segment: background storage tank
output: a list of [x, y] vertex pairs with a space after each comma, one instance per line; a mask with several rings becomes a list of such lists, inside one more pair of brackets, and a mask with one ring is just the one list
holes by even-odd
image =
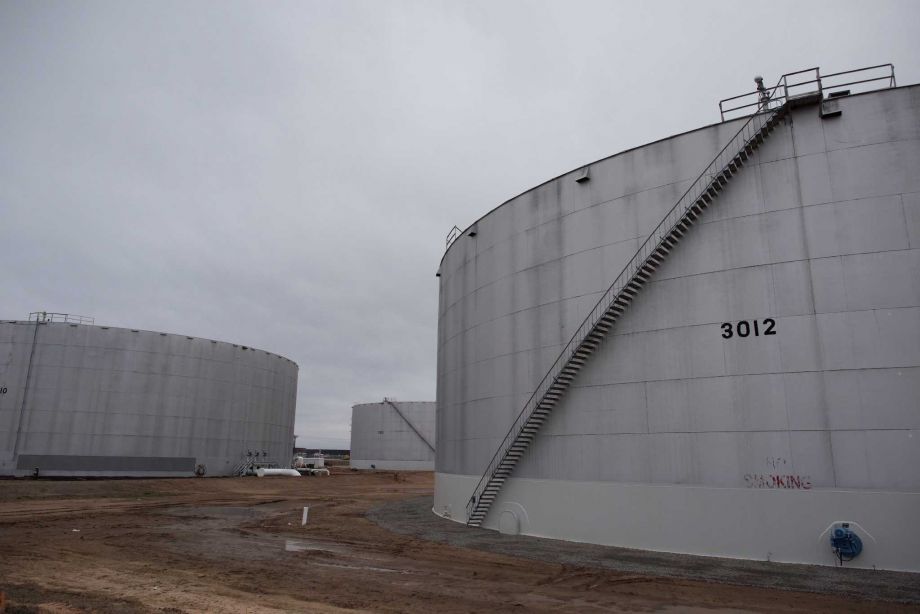
[[440, 266], [435, 512], [459, 521], [505, 531], [634, 548], [764, 560], [835, 564], [831, 541], [835, 528], [860, 535], [864, 548], [848, 565], [920, 571], [920, 537], [914, 529], [920, 510], [920, 178], [920, 86], [832, 96], [825, 77], [823, 93], [812, 87], [774, 91], [765, 112], [688, 132], [615, 155], [542, 184], [488, 213], [450, 244]]
[[407, 402], [385, 399], [381, 402], [355, 405], [352, 409], [350, 467], [361, 469], [420, 470], [430, 471], [434, 469], [435, 453], [435, 402]]
[[292, 361], [268, 352], [234, 344], [164, 333], [81, 324], [70, 321], [43, 321], [40, 315], [36, 321], [0, 321], [0, 460], [0, 475], [29, 475], [37, 468], [41, 475], [120, 475], [124, 476], [211, 475], [230, 475], [249, 452], [289, 467], [292, 449], [298, 367]]

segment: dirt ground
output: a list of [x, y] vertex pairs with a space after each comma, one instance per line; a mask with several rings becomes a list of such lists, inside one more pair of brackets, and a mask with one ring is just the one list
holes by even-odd
[[[329, 478], [225, 478], [168, 480], [0, 481], [0, 591], [5, 594], [6, 612], [378, 612], [461, 612], [720, 611], [796, 612], [917, 611], [907, 604], [867, 601], [841, 596], [740, 586], [547, 562], [440, 543], [389, 531], [366, 518], [368, 510], [383, 504], [432, 494], [432, 473], [353, 472], [337, 468]], [[310, 506], [308, 525], [301, 526], [302, 507]]]

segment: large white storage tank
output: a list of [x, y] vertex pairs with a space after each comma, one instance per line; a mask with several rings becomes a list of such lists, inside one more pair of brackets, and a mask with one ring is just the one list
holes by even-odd
[[298, 366], [287, 358], [245, 346], [173, 334], [74, 323], [70, 318], [58, 322], [40, 315], [35, 321], [2, 321], [0, 329], [0, 475], [28, 475], [38, 469], [40, 475], [151, 476], [231, 475], [248, 453], [288, 466], [292, 452]]
[[[617, 154], [538, 186], [486, 214], [451, 244], [440, 265], [435, 512], [458, 521], [476, 520], [476, 509], [486, 510], [482, 527], [555, 538], [644, 549], [763, 560], [836, 564], [829, 536], [844, 523], [862, 539], [863, 553], [844, 565], [920, 571], [920, 312], [920, 86], [909, 86], [836, 97], [792, 96], [761, 145], [750, 149], [713, 200], [662, 261], [569, 384], [533, 435], [519, 416], [573, 335], [652, 231], [749, 118], [726, 121]], [[503, 457], [513, 470], [494, 472]], [[773, 110], [785, 102], [774, 94]]]
[[385, 398], [382, 402], [353, 405], [352, 409], [350, 467], [360, 469], [415, 470], [434, 471], [436, 441], [435, 437], [436, 423], [435, 412], [436, 402], [405, 402]]

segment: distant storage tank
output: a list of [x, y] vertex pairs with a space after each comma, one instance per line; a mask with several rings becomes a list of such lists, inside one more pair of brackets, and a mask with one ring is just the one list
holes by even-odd
[[294, 362], [269, 352], [239, 345], [181, 335], [56, 321], [39, 316], [36, 321], [0, 321], [0, 475], [29, 475], [36, 471], [45, 476], [160, 476], [231, 475], [248, 453], [288, 467], [291, 459], [298, 367]]
[[435, 453], [435, 402], [407, 402], [385, 399], [381, 402], [354, 405], [352, 411], [350, 466], [359, 469], [418, 470], [430, 471], [434, 469]]
[[622, 152], [546, 182], [491, 211], [453, 239], [440, 264], [435, 512], [467, 524], [517, 533], [642, 549], [752, 559], [920, 571], [920, 335], [920, 85], [847, 94], [813, 71], [774, 89], [756, 93], [761, 111]]

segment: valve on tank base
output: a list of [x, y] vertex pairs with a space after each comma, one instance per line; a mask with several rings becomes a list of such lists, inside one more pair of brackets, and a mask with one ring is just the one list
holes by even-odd
[[858, 556], [862, 551], [863, 546], [862, 541], [858, 535], [849, 528], [849, 523], [842, 523], [837, 527], [832, 530], [830, 538], [831, 546], [835, 555], [838, 559], [841, 566], [845, 561], [850, 561]]

